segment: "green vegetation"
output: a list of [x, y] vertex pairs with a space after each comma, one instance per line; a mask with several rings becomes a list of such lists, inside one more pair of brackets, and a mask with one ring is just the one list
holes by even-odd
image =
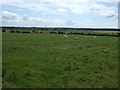
[[[0, 76], [2, 76], [2, 30], [0, 28]], [[2, 89], [2, 77], [0, 77], [0, 89]]]
[[[3, 75], [2, 73], [3, 79], [3, 88], [117, 88], [118, 86], [118, 51], [117, 53], [118, 45], [118, 38], [116, 37], [112, 37], [96, 36], [96, 39], [92, 36], [86, 36], [88, 37], [77, 35], [68, 35], [68, 38], [63, 38], [63, 35], [59, 34], [34, 34], [32, 33], [28, 34], [20, 33], [3, 33]], [[78, 39], [74, 40], [75, 37], [78, 37]]]

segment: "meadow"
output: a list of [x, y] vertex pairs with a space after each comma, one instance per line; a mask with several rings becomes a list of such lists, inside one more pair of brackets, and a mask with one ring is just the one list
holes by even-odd
[[[6, 33], [2, 33], [2, 53], [3, 75], [2, 73], [3, 81], [3, 88], [117, 88], [118, 86], [118, 37], [114, 37], [96, 36], [97, 37], [82, 35], [66, 35], [69, 37], [65, 38], [64, 38], [62, 34], [46, 34], [48, 33], [40, 34], [36, 34], [32, 33], [28, 34], [24, 33], [10, 33], [4, 32]], [[78, 37], [78, 39], [74, 40], [75, 37]]]

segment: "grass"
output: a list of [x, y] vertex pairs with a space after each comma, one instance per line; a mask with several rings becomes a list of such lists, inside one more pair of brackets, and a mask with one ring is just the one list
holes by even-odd
[[[0, 28], [0, 75], [2, 76], [2, 42], [1, 44], [2, 40], [2, 30]], [[2, 89], [2, 78], [1, 76], [0, 79], [0, 89]]]
[[[68, 35], [68, 38], [63, 38], [63, 35], [51, 34], [28, 34], [8, 33], [3, 33], [3, 84], [3, 88], [117, 88], [118, 86], [118, 51], [117, 53], [118, 45], [118, 38], [116, 37], [99, 37], [93, 38], [93, 36], [88, 36], [88, 37], [77, 35]], [[74, 40], [76, 36], [80, 38], [78, 40]]]

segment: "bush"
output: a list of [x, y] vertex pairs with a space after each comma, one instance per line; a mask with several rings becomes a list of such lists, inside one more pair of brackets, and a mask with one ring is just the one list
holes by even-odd
[[9, 31], [12, 33], [15, 33], [15, 31], [13, 30]]
[[59, 30], [58, 34], [66, 34], [64, 32], [60, 32]]
[[2, 32], [7, 32], [4, 30], [2, 30]]

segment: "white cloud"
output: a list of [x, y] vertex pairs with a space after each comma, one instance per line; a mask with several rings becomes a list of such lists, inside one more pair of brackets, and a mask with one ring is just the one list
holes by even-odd
[[27, 16], [29, 15], [24, 15], [23, 17], [14, 13], [13, 13], [6, 11], [1, 12], [6, 16], [4, 17], [2, 17], [2, 24], [3, 26], [6, 25], [12, 26], [10, 25], [17, 26], [75, 26], [75, 22], [71, 20], [64, 20], [54, 19], [52, 20], [39, 18], [31, 17]]
[[26, 15], [24, 15], [22, 19], [26, 21], [27, 20], [29, 20], [29, 17]]
[[2, 18], [5, 19], [9, 20], [8, 19], [10, 20], [13, 19], [16, 19], [20, 17], [14, 13], [9, 12], [7, 11], [3, 11], [2, 14]]
[[63, 8], [59, 8], [58, 11], [61, 12], [67, 12], [67, 10]]
[[75, 8], [71, 9], [72, 13], [79, 14], [83, 14], [88, 13], [88, 9], [87, 8], [83, 6], [84, 7], [79, 8]]
[[[89, 14], [97, 17], [104, 18], [116, 18], [117, 16], [117, 7], [107, 6], [107, 4], [97, 3], [99, 2], [116, 3], [117, 5], [118, 0], [61, 0], [63, 1], [59, 0], [2, 0], [2, 3], [4, 7], [8, 7], [12, 6], [16, 8], [17, 9], [23, 10], [24, 13], [24, 10], [29, 10], [29, 13], [33, 13], [40, 12], [40, 14], [43, 13], [47, 16], [47, 15], [52, 14], [56, 15], [56, 14], [60, 16], [61, 15], [69, 15], [67, 16], [71, 15], [76, 16], [76, 15], [80, 16], [81, 14], [85, 14], [89, 16]], [[38, 18], [30, 17], [26, 15], [27, 16], [20, 16], [14, 13], [9, 12], [7, 11], [3, 11], [2, 16], [4, 24], [6, 23], [9, 24], [27, 25], [46, 25], [55, 25], [57, 26], [72, 25], [76, 26], [75, 25], [79, 26], [83, 24], [81, 23], [76, 24], [76, 22], [69, 20], [68, 21], [64, 20], [65, 21], [59, 20], [51, 20]]]
[[44, 19], [40, 18], [30, 17], [26, 15], [22, 16], [24, 17], [17, 15], [17, 14], [6, 11], [1, 12], [3, 13], [2, 20], [2, 25], [12, 25], [17, 26], [15, 25], [22, 26], [54, 26], [52, 25], [59, 26], [63, 26], [65, 22], [66, 21], [58, 20], [52, 20]]
[[[109, 9], [109, 10], [107, 9], [112, 7], [103, 6], [105, 5], [97, 4], [96, 6], [93, 4], [92, 3], [103, 2], [112, 3], [116, 3], [119, 1], [117, 0], [62, 0], [64, 1], [58, 0], [8, 0], [10, 1], [6, 0], [4, 0], [2, 1], [3, 5], [7, 5], [14, 6], [20, 8], [31, 10], [34, 12], [35, 11], [39, 12], [48, 13], [57, 14], [59, 12], [63, 13], [64, 11], [64, 13], [68, 11], [68, 10], [72, 12], [72, 13], [81, 14], [88, 13], [89, 9], [95, 9], [99, 8], [101, 12], [103, 9], [101, 8], [105, 8], [108, 13], [112, 14], [114, 9]], [[91, 5], [91, 8], [88, 8], [89, 5]], [[55, 11], [57, 10], [58, 12]], [[114, 15], [109, 15], [112, 16]]]
[[66, 26], [75, 26], [76, 23], [75, 22], [71, 20], [67, 20], [65, 23]]
[[[48, 26], [55, 27], [108, 27], [111, 25], [108, 23], [104, 24], [104, 23], [100, 25], [95, 23], [96, 22], [90, 21], [92, 20], [87, 19], [86, 23], [84, 23], [72, 20], [66, 20], [52, 19], [54, 20], [44, 19], [40, 18], [30, 17], [26, 15], [22, 17], [23, 16], [17, 15], [17, 14], [6, 11], [2, 11], [5, 12], [6, 12], [16, 16], [20, 18], [13, 19], [15, 18], [5, 19], [7, 18], [2, 18], [2, 25], [5, 26], [34, 26], [32, 27], [37, 26], [45, 26], [50, 27]], [[112, 22], [111, 27], [115, 27], [115, 23], [113, 23]], [[7, 15], [9, 15], [8, 13]]]
[[89, 8], [91, 12], [95, 13], [96, 16], [108, 18], [112, 17], [116, 17], [117, 15], [117, 9], [114, 7], [109, 7], [99, 4], [95, 3], [91, 5], [90, 4]]
[[[65, 0], [61, 2], [77, 2], [76, 3], [80, 2], [84, 3], [89, 2], [110, 2], [108, 3], [118, 2], [120, 0]], [[18, 3], [23, 2], [33, 2], [33, 0], [8, 0], [10, 1], [6, 0], [2, 0], [2, 2], [20, 2]], [[50, 2], [51, 3], [60, 2], [62, 1], [60, 0], [34, 0], [34, 2]]]

